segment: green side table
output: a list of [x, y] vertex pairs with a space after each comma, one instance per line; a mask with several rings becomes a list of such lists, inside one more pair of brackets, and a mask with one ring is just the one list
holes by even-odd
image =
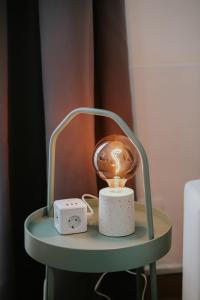
[[[146, 214], [144, 205], [140, 203], [135, 203], [136, 213], [136, 233], [125, 237], [110, 237], [102, 235], [98, 231], [97, 218], [94, 216], [93, 224], [88, 226], [88, 231], [84, 233], [69, 235], [60, 235], [53, 226], [53, 217], [47, 217], [47, 207], [38, 210], [29, 215], [25, 222], [25, 249], [30, 256], [37, 261], [47, 266], [48, 270], [47, 283], [44, 287], [44, 300], [54, 300], [54, 269], [58, 269], [79, 272], [89, 272], [93, 273], [123, 271], [130, 269], [136, 269], [153, 263], [165, 255], [169, 250], [171, 246], [171, 223], [169, 219], [164, 213], [157, 209], [153, 209], [154, 233], [154, 239], [149, 240], [147, 233]], [[97, 207], [94, 212], [97, 216]]]
[[[49, 144], [48, 169], [48, 182], [47, 207], [40, 209], [29, 216], [25, 223], [25, 248], [28, 254], [34, 259], [46, 265], [46, 275], [44, 287], [44, 300], [54, 300], [54, 269], [59, 269], [77, 272], [110, 272], [126, 270], [136, 268], [138, 275], [141, 267], [149, 264], [150, 274], [152, 300], [157, 300], [156, 260], [162, 257], [169, 251], [171, 244], [171, 224], [167, 216], [157, 209], [152, 210], [151, 194], [149, 172], [148, 161], [146, 153], [140, 141], [123, 119], [113, 112], [95, 108], [82, 107], [71, 111], [61, 122], [52, 133]], [[108, 117], [116, 123], [135, 146], [140, 156], [143, 176], [144, 198], [144, 205], [136, 203], [136, 233], [125, 237], [109, 237], [99, 234], [97, 226], [97, 218], [93, 220], [93, 225], [88, 226], [88, 231], [85, 233], [61, 236], [57, 232], [53, 225], [54, 180], [55, 174], [55, 160], [56, 142], [59, 135], [63, 130], [74, 118], [81, 114]]]

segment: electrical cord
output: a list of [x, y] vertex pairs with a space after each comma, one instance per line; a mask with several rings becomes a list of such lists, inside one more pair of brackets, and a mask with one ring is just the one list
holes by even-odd
[[[140, 276], [142, 276], [144, 280], [144, 286], [142, 294], [141, 300], [144, 300], [145, 295], [147, 287], [147, 276], [143, 273], [141, 273]], [[137, 275], [138, 274], [129, 270], [126, 271], [126, 272], [133, 275]]]
[[102, 274], [98, 280], [94, 288], [95, 293], [102, 297], [103, 297], [108, 300], [112, 300], [111, 299], [108, 295], [102, 293], [97, 290], [102, 281], [106, 274], [107, 276], [108, 272], [106, 272]]
[[[108, 300], [112, 300], [111, 299], [109, 296], [98, 291], [98, 289], [102, 281], [106, 274], [107, 276], [108, 272], [106, 272], [102, 274], [98, 280], [94, 288], [95, 293], [100, 296], [103, 297]], [[144, 300], [145, 294], [147, 287], [147, 278], [145, 274], [143, 273], [139, 274], [143, 277], [144, 281], [144, 286], [142, 294], [141, 300]], [[136, 273], [129, 270], [126, 271], [126, 272], [132, 275], [137, 275]]]
[[91, 194], [83, 194], [81, 199], [82, 199], [83, 202], [87, 205], [88, 209], [89, 210], [88, 215], [93, 215], [94, 214], [94, 210], [92, 208], [86, 200], [86, 198], [98, 200], [98, 197], [95, 196]]

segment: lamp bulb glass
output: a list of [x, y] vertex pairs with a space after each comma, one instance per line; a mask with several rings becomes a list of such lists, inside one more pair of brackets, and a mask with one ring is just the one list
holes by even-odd
[[93, 163], [97, 173], [99, 177], [106, 181], [109, 187], [114, 188], [123, 188], [128, 180], [134, 176], [138, 167], [140, 161], [138, 152], [136, 148], [127, 137], [120, 135], [111, 135], [104, 138], [97, 143], [93, 156]]

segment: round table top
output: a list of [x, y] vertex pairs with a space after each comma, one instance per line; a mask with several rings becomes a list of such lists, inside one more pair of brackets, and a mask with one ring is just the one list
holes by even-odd
[[104, 272], [121, 271], [135, 268], [149, 264], [157, 260], [166, 254], [169, 250], [171, 246], [171, 223], [169, 219], [164, 213], [157, 209], [153, 209], [154, 233], [155, 236], [153, 240], [148, 240], [146, 224], [146, 214], [144, 205], [140, 203], [135, 203], [136, 214], [136, 229], [135, 233], [124, 237], [110, 237], [100, 234], [98, 230], [97, 219], [98, 212], [95, 210], [95, 216], [89, 223], [87, 232], [83, 233], [67, 235], [60, 235], [55, 228], [53, 218], [46, 215], [46, 208], [41, 208], [29, 215], [25, 222], [25, 248], [28, 254], [34, 259], [41, 263], [59, 269], [80, 272]]

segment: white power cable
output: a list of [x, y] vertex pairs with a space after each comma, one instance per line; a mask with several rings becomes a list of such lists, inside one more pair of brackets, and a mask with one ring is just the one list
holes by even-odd
[[91, 194], [83, 194], [82, 196], [82, 200], [87, 206], [89, 210], [88, 215], [93, 215], [94, 214], [94, 210], [92, 208], [86, 200], [85, 198], [93, 199], [98, 200], [98, 197], [95, 196]]
[[[102, 297], [103, 297], [108, 300], [112, 300], [111, 299], [109, 296], [98, 291], [98, 288], [102, 281], [104, 277], [104, 276], [108, 274], [108, 272], [104, 273], [103, 273], [98, 280], [94, 288], [95, 293]], [[144, 280], [144, 286], [142, 294], [141, 300], [144, 300], [145, 294], [147, 287], [147, 278], [145, 274], [143, 273], [141, 273], [140, 276], [142, 276]], [[126, 272], [132, 275], [137, 275], [137, 273], [127, 270]]]
[[95, 293], [102, 297], [103, 297], [108, 300], [111, 300], [111, 298], [105, 294], [102, 293], [97, 290], [99, 286], [100, 285], [102, 280], [103, 280], [104, 276], [108, 274], [108, 272], [104, 273], [103, 273], [98, 280], [94, 288]]
[[[144, 300], [145, 294], [147, 287], [147, 278], [145, 274], [143, 273], [141, 273], [140, 276], [142, 276], [144, 280], [144, 286], [142, 294], [141, 300]], [[137, 275], [138, 274], [129, 270], [126, 271], [126, 272], [133, 275]]]

